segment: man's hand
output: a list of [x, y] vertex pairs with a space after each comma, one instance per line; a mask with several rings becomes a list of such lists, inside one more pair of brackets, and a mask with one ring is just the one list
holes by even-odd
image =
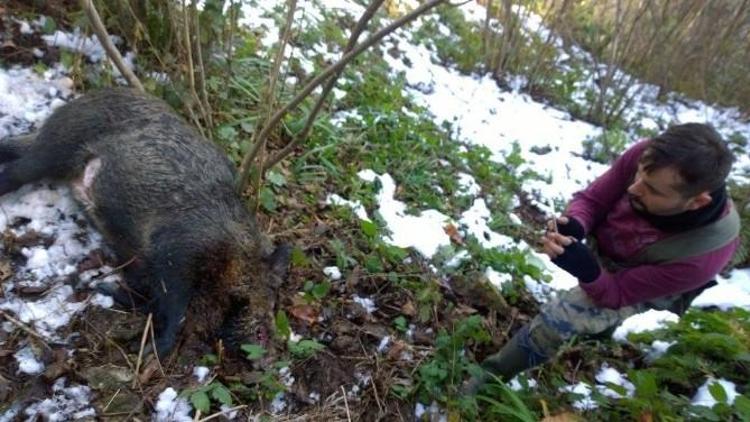
[[581, 283], [589, 283], [595, 281], [601, 274], [601, 269], [599, 264], [587, 246], [581, 242], [575, 241], [571, 241], [571, 243], [563, 248], [563, 252], [552, 259], [552, 262], [578, 279]]
[[601, 273], [600, 266], [588, 247], [582, 243], [583, 234], [583, 228], [577, 220], [564, 216], [557, 219], [557, 232], [548, 230], [542, 239], [543, 250], [552, 260], [558, 266], [577, 278], [580, 282], [587, 283], [595, 281]]
[[559, 233], [565, 236], [571, 236], [575, 238], [580, 241], [584, 238], [585, 234], [584, 229], [580, 222], [574, 218], [565, 216], [560, 216], [562, 217], [557, 218], [557, 227]]
[[564, 253], [565, 247], [568, 246], [577, 241], [573, 236], [566, 236], [560, 233], [552, 232], [547, 232], [542, 239], [543, 252], [553, 259]]

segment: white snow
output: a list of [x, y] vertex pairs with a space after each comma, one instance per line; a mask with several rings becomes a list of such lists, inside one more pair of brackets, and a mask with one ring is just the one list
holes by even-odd
[[605, 363], [595, 377], [596, 381], [598, 382], [597, 389], [605, 396], [618, 399], [624, 397], [621, 393], [609, 387], [607, 383], [615, 384], [624, 388], [626, 392], [626, 396], [629, 397], [633, 395], [635, 391], [635, 386], [622, 374], [614, 368], [610, 367]]
[[365, 297], [361, 297], [357, 295], [354, 295], [352, 299], [356, 303], [357, 303], [363, 307], [368, 314], [370, 314], [376, 310], [377, 310], [377, 308], [374, 303], [374, 301], [370, 298]]
[[269, 410], [272, 414], [277, 415], [284, 411], [287, 407], [286, 394], [280, 391], [272, 400], [269, 406]]
[[574, 394], [578, 396], [572, 403], [573, 407], [579, 410], [591, 410], [595, 409], [599, 406], [591, 396], [592, 392], [592, 387], [588, 384], [584, 382], [580, 382], [576, 384], [561, 387], [560, 391]]
[[666, 322], [677, 322], [680, 318], [670, 311], [648, 310], [646, 312], [634, 315], [628, 318], [617, 328], [613, 334], [613, 339], [622, 342], [627, 342], [627, 334], [655, 330], [664, 327]]
[[26, 420], [35, 420], [40, 419], [48, 421], [61, 421], [76, 420], [88, 417], [90, 418], [95, 415], [95, 409], [90, 405], [91, 395], [91, 390], [88, 386], [74, 385], [65, 388], [66, 378], [60, 378], [54, 382], [52, 389], [52, 397], [34, 403], [27, 407], [23, 412], [28, 419]]
[[336, 266], [331, 266], [323, 268], [323, 273], [333, 281], [337, 281], [341, 279], [342, 275], [340, 269]]
[[485, 271], [485, 275], [493, 286], [502, 291], [502, 287], [503, 285], [512, 281], [512, 275], [507, 273], [501, 273], [489, 267]]
[[692, 305], [696, 307], [704, 307], [715, 306], [723, 310], [727, 310], [733, 307], [738, 307], [750, 309], [750, 269], [733, 270], [728, 278], [720, 277], [717, 278], [717, 285], [704, 291], [693, 301]]
[[709, 378], [704, 384], [699, 387], [692, 400], [692, 404], [698, 406], [712, 407], [718, 402], [709, 391], [709, 386], [717, 384], [721, 385], [727, 397], [727, 404], [732, 405], [735, 399], [740, 393], [737, 392], [735, 384], [724, 379], [719, 379]]
[[194, 419], [189, 415], [192, 408], [185, 398], [178, 397], [178, 393], [172, 387], [168, 387], [159, 395], [158, 400], [155, 406], [155, 413], [153, 416], [153, 422], [190, 422]]
[[477, 183], [473, 176], [469, 174], [465, 173], [459, 173], [459, 185], [463, 191], [461, 193], [465, 195], [476, 196], [481, 192], [481, 187]]
[[377, 348], [378, 353], [384, 353], [382, 352], [386, 351], [390, 344], [391, 340], [390, 336], [384, 336], [381, 340]]
[[43, 363], [38, 360], [31, 347], [28, 346], [21, 349], [14, 354], [19, 366], [19, 372], [21, 372], [30, 375], [37, 375], [44, 371], [45, 367]]
[[[525, 389], [521, 381], [520, 377], [525, 377], [525, 374], [520, 374], [511, 379], [512, 380], [508, 383], [508, 387], [515, 391], [519, 391]], [[533, 389], [537, 387], [538, 384], [536, 380], [532, 378], [526, 378], [525, 382], [527, 383], [529, 389]]]
[[661, 340], [656, 340], [648, 347], [646, 359], [650, 362], [655, 360], [665, 354], [668, 350], [676, 342], [669, 342]]
[[210, 369], [206, 367], [202, 366], [197, 366], [193, 368], [193, 375], [196, 379], [198, 382], [202, 384], [206, 379], [207, 375], [210, 373]]
[[483, 198], [476, 198], [471, 207], [463, 213], [459, 221], [462, 228], [465, 228], [466, 235], [474, 237], [484, 248], [508, 248], [516, 243], [511, 237], [497, 233], [489, 229], [488, 224], [491, 217], [491, 213]]
[[[42, 35], [42, 37], [49, 46], [58, 47], [86, 55], [92, 62], [99, 62], [106, 57], [106, 52], [95, 35], [86, 36], [81, 34], [81, 30], [76, 27], [73, 33], [57, 30], [54, 34], [48, 35]], [[114, 44], [119, 44], [121, 41], [120, 37], [110, 36]]]
[[363, 205], [358, 201], [352, 201], [344, 199], [340, 195], [336, 194], [329, 194], [326, 200], [326, 204], [341, 206], [345, 206], [351, 208], [359, 219], [367, 221], [370, 221], [368, 214]]
[[34, 128], [51, 113], [53, 101], [70, 98], [72, 94], [73, 81], [66, 75], [65, 70], [60, 64], [45, 71], [41, 75], [31, 69], [23, 68], [0, 69], [0, 139], [25, 134]]
[[406, 213], [406, 204], [395, 199], [396, 185], [392, 177], [388, 174], [379, 175], [371, 170], [364, 170], [359, 172], [359, 177], [368, 182], [380, 181], [381, 189], [377, 195], [378, 207], [377, 211], [392, 233], [384, 239], [390, 244], [404, 248], [412, 247], [427, 258], [431, 258], [441, 246], [450, 246], [450, 237], [444, 232], [444, 227], [451, 223], [451, 219], [443, 214], [435, 210], [425, 210], [416, 215], [410, 215]]

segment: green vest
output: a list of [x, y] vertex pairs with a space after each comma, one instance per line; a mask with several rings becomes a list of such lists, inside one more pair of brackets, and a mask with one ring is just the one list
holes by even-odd
[[733, 203], [730, 199], [730, 210], [727, 214], [710, 224], [675, 234], [662, 239], [646, 247], [635, 256], [624, 261], [615, 261], [607, 257], [599, 255], [600, 262], [608, 271], [613, 272], [632, 267], [650, 264], [663, 264], [677, 261], [687, 258], [701, 255], [722, 248], [738, 237], [740, 230], [740, 217]]

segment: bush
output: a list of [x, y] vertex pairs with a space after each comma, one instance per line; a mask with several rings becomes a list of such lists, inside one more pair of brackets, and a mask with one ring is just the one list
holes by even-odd
[[624, 152], [630, 141], [629, 135], [624, 131], [620, 129], [610, 129], [603, 132], [597, 136], [589, 138], [583, 141], [584, 152], [583, 153], [584, 158], [603, 164], [608, 164], [612, 162]]

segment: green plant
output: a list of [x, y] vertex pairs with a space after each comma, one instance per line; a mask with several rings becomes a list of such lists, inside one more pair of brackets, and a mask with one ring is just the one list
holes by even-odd
[[327, 281], [324, 281], [320, 283], [315, 283], [309, 280], [305, 282], [303, 289], [305, 293], [305, 299], [309, 302], [314, 302], [319, 301], [326, 297], [329, 292], [331, 287], [331, 283]]
[[466, 376], [476, 367], [464, 353], [464, 349], [470, 344], [479, 344], [489, 341], [489, 336], [483, 326], [481, 317], [474, 315], [458, 321], [451, 332], [441, 329], [437, 336], [432, 357], [420, 366], [417, 371], [417, 377], [418, 383], [417, 388], [419, 400], [423, 402], [429, 402], [433, 400], [444, 402], [457, 396], [458, 387]]
[[[692, 394], [696, 386], [704, 382], [708, 376], [744, 383], [750, 378], [750, 311], [738, 308], [725, 312], [714, 312], [692, 309], [678, 321], [661, 330], [629, 335], [630, 341], [649, 344], [656, 339], [674, 342], [664, 355], [653, 361], [650, 368], [630, 371], [629, 377], [636, 387], [635, 398], [623, 402], [626, 408], [640, 411], [648, 409], [659, 415], [676, 415], [674, 403], [687, 400], [681, 394]], [[726, 393], [713, 385], [709, 390], [719, 402], [713, 409], [692, 406], [682, 415], [698, 414], [710, 420], [724, 420], [732, 414], [747, 414], [748, 400], [741, 399], [730, 407], [725, 401]]]
[[211, 383], [194, 389], [183, 392], [183, 395], [188, 396], [194, 408], [205, 414], [210, 411], [212, 401], [223, 405], [232, 406], [233, 401], [231, 391], [219, 381], [212, 381]]
[[530, 422], [538, 420], [535, 414], [530, 410], [519, 396], [499, 378], [493, 375], [492, 379], [477, 396], [477, 400], [488, 405], [482, 410], [483, 420], [492, 420], [515, 421]]
[[313, 356], [320, 351], [325, 349], [325, 346], [315, 340], [304, 339], [297, 342], [289, 340], [288, 344], [288, 348], [290, 352], [295, 358], [300, 359], [305, 359], [309, 358]]
[[241, 350], [246, 353], [246, 358], [252, 361], [261, 359], [266, 354], [266, 350], [263, 346], [254, 344], [241, 344]]
[[[740, 208], [741, 225], [740, 230], [740, 243], [733, 257], [730, 267], [737, 267], [742, 268], [750, 266], [750, 212], [744, 210]], [[734, 191], [731, 197], [735, 197]], [[747, 187], [742, 190], [748, 190]]]
[[405, 334], [408, 330], [408, 322], [406, 318], [402, 315], [400, 315], [394, 319], [393, 322], [394, 327], [399, 331]]
[[608, 164], [621, 155], [629, 144], [630, 138], [628, 134], [623, 130], [616, 128], [603, 131], [600, 135], [588, 138], [583, 141], [584, 152], [583, 157], [590, 160], [604, 164]]
[[435, 308], [443, 302], [443, 298], [438, 285], [434, 282], [427, 282], [416, 289], [416, 297], [418, 308], [418, 317], [420, 321], [424, 323], [432, 319]]
[[457, 8], [443, 8], [438, 10], [437, 16], [433, 18], [425, 18], [422, 25], [415, 31], [413, 37], [415, 41], [425, 43], [434, 47], [440, 60], [447, 65], [453, 65], [460, 71], [467, 74], [479, 70], [485, 61], [482, 55], [482, 45], [480, 28], [476, 25], [466, 21], [462, 12]]

